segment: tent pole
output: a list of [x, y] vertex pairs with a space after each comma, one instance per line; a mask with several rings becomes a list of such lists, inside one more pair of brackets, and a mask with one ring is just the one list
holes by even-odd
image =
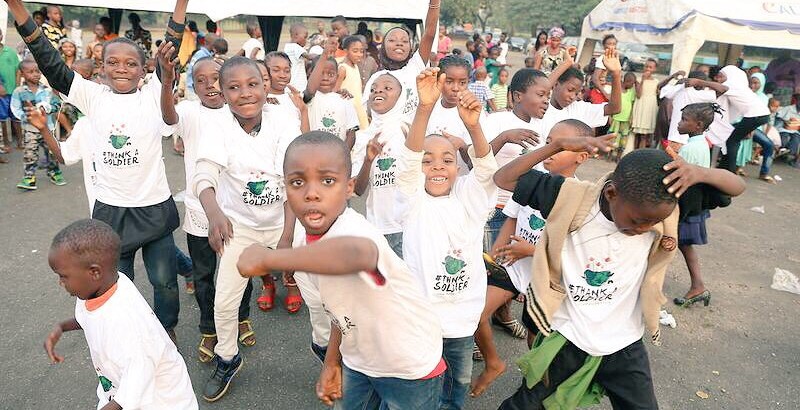
[[258, 16], [258, 20], [262, 33], [262, 39], [264, 43], [264, 48], [265, 52], [277, 51], [278, 49], [284, 20], [285, 16]]

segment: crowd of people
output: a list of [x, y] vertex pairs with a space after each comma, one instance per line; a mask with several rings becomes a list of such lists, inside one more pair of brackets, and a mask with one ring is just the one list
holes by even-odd
[[[707, 243], [705, 219], [745, 190], [744, 180], [736, 175], [738, 158], [754, 150], [742, 141], [756, 141], [764, 158], [760, 179], [771, 182], [769, 167], [779, 146], [787, 146], [796, 166], [800, 141], [799, 101], [787, 106], [768, 94], [766, 76], [734, 67], [705, 67], [655, 80], [656, 61], [649, 61], [641, 78], [622, 71], [614, 36], [603, 39], [604, 55], [584, 69], [574, 62], [575, 50], [561, 47], [561, 27], [537, 36], [536, 54], [511, 76], [506, 37], [476, 36], [460, 50], [438, 23], [441, 0], [431, 0], [419, 40], [405, 25], [380, 33], [359, 22], [355, 35], [342, 15], [310, 32], [303, 24], [292, 24], [284, 51], [267, 51], [259, 24], [247, 24], [248, 41], [230, 58], [228, 44], [215, 22], [207, 22], [205, 35], [185, 17], [188, 0], [178, 0], [163, 39], [155, 41], [133, 12], [124, 38], [115, 36], [109, 22], [99, 22], [87, 47], [71, 39], [58, 6], [30, 15], [19, 0], [6, 0], [26, 46], [12, 73], [4, 63], [20, 56], [0, 53], [5, 100], [21, 128], [16, 140], [25, 146], [22, 189], [36, 190], [36, 170], [43, 165], [54, 185], [65, 185], [60, 166], [82, 162], [91, 218], [68, 225], [53, 240], [48, 260], [64, 289], [77, 298], [74, 317], [57, 324], [44, 343], [51, 361], [63, 361], [54, 348], [64, 332], [83, 329], [98, 379], [98, 409], [198, 408], [184, 359], [175, 347], [179, 305], [177, 276], [183, 274], [200, 310], [196, 359], [212, 365], [200, 396], [213, 403], [228, 393], [249, 348], [256, 344], [250, 307], [254, 276], [262, 278], [257, 304], [262, 311], [274, 309], [277, 273], [288, 292], [283, 306], [292, 314], [306, 305], [312, 327], [311, 351], [323, 363], [315, 393], [323, 403], [345, 409], [461, 409], [468, 398], [480, 396], [507, 367], [493, 343], [493, 324], [528, 343], [530, 350], [519, 362], [523, 377], [520, 388], [498, 406], [503, 409], [573, 408], [608, 396], [614, 408], [658, 408], [643, 339], [660, 345], [659, 318], [665, 274], [678, 249], [683, 253], [691, 276], [691, 288], [673, 303], [686, 307], [711, 302], [693, 246]], [[162, 154], [163, 136], [173, 136], [185, 163], [186, 191], [182, 222], [168, 184]], [[578, 181], [575, 171], [590, 158], [602, 156], [618, 161], [613, 172], [596, 181]], [[153, 291], [152, 310], [133, 284], [135, 255], [140, 249]], [[189, 257], [176, 247], [173, 233], [180, 225], [186, 234]], [[364, 216], [348, 206], [354, 195], [366, 198]], [[520, 321], [514, 318], [508, 305], [517, 299], [525, 304]], [[473, 379], [473, 361], [484, 361], [484, 369]], [[3, 126], [6, 147], [14, 132]]]

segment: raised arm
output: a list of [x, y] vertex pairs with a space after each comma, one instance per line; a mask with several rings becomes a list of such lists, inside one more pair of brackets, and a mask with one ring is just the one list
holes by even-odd
[[263, 276], [274, 271], [299, 271], [327, 275], [342, 275], [377, 270], [378, 252], [376, 244], [369, 239], [362, 237], [338, 237], [330, 239], [321, 240], [306, 246], [296, 248], [271, 250], [257, 244], [246, 248], [238, 260], [237, 267], [243, 277]]
[[472, 140], [472, 144], [476, 158], [482, 158], [490, 153], [491, 147], [487, 141], [480, 125], [479, 121], [483, 108], [481, 103], [470, 91], [462, 91], [459, 95], [458, 113], [466, 128]]
[[356, 179], [354, 190], [357, 196], [361, 196], [366, 192], [369, 187], [370, 171], [371, 173], [372, 164], [375, 158], [382, 152], [384, 143], [379, 142], [380, 132], [369, 141], [365, 150], [365, 158]]
[[308, 79], [307, 87], [305, 91], [305, 100], [308, 101], [312, 99], [319, 88], [324, 70], [324, 63], [335, 55], [335, 48], [331, 49], [331, 47], [336, 47], [338, 41], [334, 43], [328, 39], [325, 43], [323, 53], [319, 56], [315, 65]]
[[685, 83], [684, 83], [686, 87], [701, 87], [708, 88], [716, 92], [717, 96], [718, 97], [726, 93], [730, 88], [720, 83], [693, 78], [688, 78]]
[[438, 23], [441, 5], [441, 0], [430, 0], [429, 7], [424, 24], [424, 31], [420, 43], [419, 52], [420, 56], [425, 64], [426, 66], [428, 64], [434, 40], [437, 35], [438, 29]]
[[610, 97], [610, 101], [604, 108], [604, 114], [607, 116], [617, 114], [622, 110], [621, 91], [622, 87], [621, 82], [621, 65], [619, 59], [618, 51], [608, 49], [603, 59], [604, 65], [612, 77], [612, 89]]
[[179, 60], [176, 56], [176, 50], [172, 43], [164, 41], [160, 46], [157, 51], [158, 64], [165, 69], [162, 74], [161, 105], [162, 119], [166, 124], [171, 125], [177, 124], [179, 119], [175, 106], [175, 102], [173, 90], [173, 84], [175, 80], [175, 70]]
[[[419, 104], [417, 109], [406, 140], [406, 145], [411, 151], [418, 152], [422, 152], [428, 123], [435, 105], [439, 98], [447, 75], [443, 73], [439, 75], [439, 68], [429, 68], [420, 73], [416, 79], [419, 97]], [[459, 105], [459, 111], [462, 109]]]
[[[180, 49], [182, 39], [185, 28], [185, 19], [187, 6], [189, 0], [177, 0], [173, 13], [168, 23], [165, 35], [165, 42], [171, 42], [175, 50]], [[162, 83], [166, 81], [163, 80], [160, 64], [156, 64], [156, 76]]]
[[[685, 77], [686, 73], [682, 70], [679, 70], [668, 77], [664, 79], [658, 84], [657, 89], [658, 93], [660, 94], [661, 89], [669, 83], [669, 82], [678, 77]], [[637, 90], [637, 99], [638, 97], [639, 92]]]
[[746, 185], [743, 179], [735, 174], [724, 169], [714, 168], [707, 168], [694, 165], [688, 163], [680, 157], [676, 155], [672, 149], [668, 147], [667, 152], [673, 157], [674, 161], [664, 166], [664, 170], [670, 173], [664, 179], [663, 183], [668, 187], [668, 191], [678, 197], [682, 195], [692, 186], [698, 184], [706, 184], [714, 187], [724, 194], [731, 196], [737, 196], [743, 193], [746, 188]]

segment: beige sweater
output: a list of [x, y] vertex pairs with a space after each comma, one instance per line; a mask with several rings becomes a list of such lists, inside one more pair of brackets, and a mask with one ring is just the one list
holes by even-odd
[[[538, 242], [533, 261], [532, 280], [527, 292], [526, 310], [545, 337], [552, 332], [551, 325], [553, 314], [558, 310], [566, 295], [563, 284], [561, 256], [564, 243], [568, 234], [577, 230], [586, 223], [586, 219], [593, 205], [597, 202], [603, 187], [611, 174], [609, 173], [596, 182], [579, 181], [574, 179], [566, 179], [562, 185], [554, 206], [547, 219], [546, 227]], [[666, 219], [652, 228], [657, 234], [650, 251], [646, 273], [639, 294], [646, 328], [654, 344], [660, 345], [659, 320], [659, 309], [666, 301], [662, 289], [666, 270], [676, 251], [679, 210], [677, 206], [672, 214]]]

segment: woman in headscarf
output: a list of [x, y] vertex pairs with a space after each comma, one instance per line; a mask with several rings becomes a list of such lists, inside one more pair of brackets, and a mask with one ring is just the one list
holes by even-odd
[[548, 46], [539, 50], [536, 54], [534, 62], [534, 68], [543, 72], [548, 75], [567, 58], [567, 50], [561, 46], [561, 42], [566, 32], [561, 27], [553, 27], [548, 34]]
[[[769, 175], [775, 152], [775, 145], [772, 140], [768, 137], [766, 132], [769, 125], [765, 125], [754, 130], [751, 144], [756, 143], [762, 147], [762, 161], [759, 175], [759, 179], [763, 180], [770, 183], [775, 184], [775, 180]], [[760, 73], [754, 73], [750, 79], [750, 88], [756, 95], [761, 103], [765, 106], [769, 107], [769, 98], [764, 92], [766, 78], [764, 74]], [[742, 146], [744, 146], [747, 140], [743, 140]]]

